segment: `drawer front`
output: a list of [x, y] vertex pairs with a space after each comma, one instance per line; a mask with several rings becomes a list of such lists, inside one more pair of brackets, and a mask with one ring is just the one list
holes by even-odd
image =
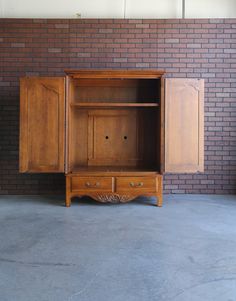
[[71, 182], [71, 190], [74, 191], [87, 191], [87, 192], [91, 191], [95, 192], [96, 191], [101, 191], [112, 192], [112, 184], [113, 180], [112, 177], [72, 177]]
[[150, 192], [150, 193], [158, 191], [157, 190], [157, 178], [155, 177], [117, 177], [116, 180], [116, 192], [133, 192]]

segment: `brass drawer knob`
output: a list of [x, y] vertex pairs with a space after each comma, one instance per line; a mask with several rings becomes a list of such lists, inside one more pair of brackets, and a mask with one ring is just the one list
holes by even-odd
[[130, 182], [130, 186], [133, 187], [142, 187], [143, 186], [143, 182], [136, 183], [132, 182]]
[[90, 188], [94, 187], [98, 187], [101, 185], [99, 184], [101, 183], [97, 182], [93, 184], [89, 183], [91, 182], [86, 182], [85, 185], [86, 187], [90, 187]]

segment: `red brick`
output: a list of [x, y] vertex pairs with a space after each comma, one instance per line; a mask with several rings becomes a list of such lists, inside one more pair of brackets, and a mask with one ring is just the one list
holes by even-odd
[[11, 47], [17, 48], [21, 48], [25, 47], [25, 43], [13, 43], [12, 42]]
[[[46, 76], [63, 75], [65, 68], [165, 68], [170, 77], [195, 77], [205, 78], [205, 133], [206, 137], [205, 152], [205, 174], [193, 175], [165, 175], [164, 187], [165, 191], [176, 193], [229, 193], [233, 191], [235, 164], [235, 128], [236, 108], [235, 99], [236, 95], [235, 62], [236, 19], [159, 20], [87, 19], [50, 20], [44, 19], [15, 20], [1, 19], [0, 23], [4, 25], [4, 31], [1, 31], [0, 44], [1, 57], [5, 58], [0, 75], [0, 93], [1, 99], [5, 99], [4, 111], [0, 106], [0, 114], [5, 114], [0, 119], [0, 129], [7, 126], [8, 130], [1, 136], [0, 149], [7, 151], [6, 161], [0, 164], [0, 175], [4, 174], [4, 179], [0, 178], [1, 193], [36, 193], [41, 192], [64, 193], [64, 175], [27, 175], [27, 179], [17, 173], [17, 166], [18, 108], [19, 75], [42, 75]], [[220, 185], [223, 171], [225, 174], [224, 185]]]
[[148, 23], [144, 24], [138, 23], [136, 24], [136, 28], [144, 28], [145, 29], [149, 28], [149, 24]]

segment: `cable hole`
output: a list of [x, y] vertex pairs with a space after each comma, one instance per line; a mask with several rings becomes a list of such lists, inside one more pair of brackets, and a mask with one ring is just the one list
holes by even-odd
[[109, 139], [109, 137], [107, 136], [105, 136], [105, 139]]
[[127, 136], [124, 136], [125, 141], [127, 138]]

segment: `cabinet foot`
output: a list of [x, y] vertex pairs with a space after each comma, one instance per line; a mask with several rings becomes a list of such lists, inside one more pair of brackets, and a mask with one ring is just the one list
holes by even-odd
[[163, 199], [162, 195], [157, 195], [157, 205], [158, 207], [162, 207]]
[[163, 180], [162, 176], [160, 176], [158, 181], [157, 190], [158, 191], [157, 196], [157, 205], [158, 207], [162, 207], [163, 199], [163, 194], [162, 189], [163, 191], [162, 187], [163, 189]]
[[65, 205], [66, 207], [70, 207], [71, 205], [71, 181], [70, 177], [67, 177], [66, 175], [66, 198]]
[[70, 198], [66, 198], [65, 205], [66, 207], [70, 207], [71, 205], [71, 198], [69, 197]]
[[70, 201], [66, 201], [65, 205], [66, 205], [67, 208], [70, 207], [71, 203]]

